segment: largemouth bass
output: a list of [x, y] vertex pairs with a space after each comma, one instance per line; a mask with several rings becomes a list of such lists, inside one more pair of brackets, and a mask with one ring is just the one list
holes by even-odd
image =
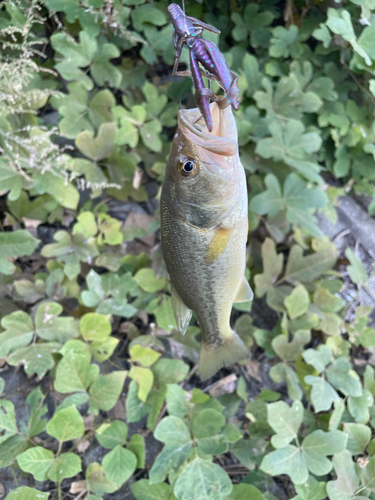
[[198, 109], [180, 110], [178, 116], [178, 127], [174, 138], [163, 184], [160, 204], [162, 245], [164, 257], [172, 283], [172, 304], [179, 332], [185, 333], [194, 310], [203, 334], [199, 364], [199, 376], [204, 380], [212, 376], [222, 367], [250, 357], [248, 348], [230, 326], [230, 316], [233, 303], [253, 300], [253, 293], [245, 277], [248, 204], [245, 173], [238, 154], [237, 130], [231, 107], [220, 108], [216, 102], [210, 105], [214, 127], [209, 133]]

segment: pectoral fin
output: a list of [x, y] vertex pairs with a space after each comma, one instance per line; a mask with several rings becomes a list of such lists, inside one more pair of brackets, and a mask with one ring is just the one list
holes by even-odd
[[232, 228], [228, 229], [224, 229], [223, 227], [219, 226], [207, 248], [206, 252], [205, 261], [206, 265], [211, 265], [224, 251], [227, 245], [231, 235]]
[[171, 302], [172, 300], [172, 306], [174, 313], [175, 318], [179, 332], [184, 335], [188, 327], [190, 320], [192, 316], [192, 312], [184, 303], [173, 286], [172, 284], [171, 288], [172, 292]]
[[254, 296], [253, 292], [245, 276], [244, 275], [238, 292], [235, 301], [234, 300], [235, 303], [246, 302], [253, 300], [253, 296]]

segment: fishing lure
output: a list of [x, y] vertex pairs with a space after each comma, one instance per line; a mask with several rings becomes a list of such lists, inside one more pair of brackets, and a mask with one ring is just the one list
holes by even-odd
[[[168, 8], [169, 15], [174, 28], [173, 42], [175, 50], [175, 58], [173, 70], [173, 75], [186, 76], [192, 76], [195, 89], [195, 97], [198, 108], [203, 116], [207, 127], [208, 131], [212, 133], [213, 127], [212, 118], [209, 104], [210, 99], [217, 103], [220, 108], [224, 108], [231, 105], [233, 109], [239, 110], [239, 99], [238, 76], [229, 69], [224, 57], [217, 46], [213, 42], [203, 39], [201, 36], [203, 29], [220, 35], [219, 30], [195, 18], [185, 15], [181, 8], [177, 4], [173, 3]], [[191, 71], [178, 71], [178, 66], [184, 44], [186, 44], [190, 52], [190, 63]], [[224, 98], [215, 94], [212, 90], [204, 87], [203, 76], [209, 79], [217, 82], [227, 95]], [[199, 65], [203, 66], [203, 70]]]

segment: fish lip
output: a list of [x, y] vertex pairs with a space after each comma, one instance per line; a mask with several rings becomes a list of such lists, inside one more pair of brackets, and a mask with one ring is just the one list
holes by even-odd
[[[188, 110], [186, 109], [181, 109], [178, 114], [179, 125], [181, 126], [183, 131], [193, 143], [206, 150], [224, 156], [235, 156], [238, 152], [237, 131], [233, 115], [230, 107], [223, 109], [219, 109], [219, 117], [220, 121], [219, 126], [214, 128], [220, 131], [222, 121], [227, 120], [228, 122], [228, 127], [225, 127], [225, 131], [228, 132], [231, 137], [227, 137], [218, 135], [208, 132], [207, 128], [204, 124], [203, 130], [199, 130], [194, 124], [201, 115], [200, 111], [196, 108]], [[210, 105], [212, 113], [214, 114], [215, 106], [218, 108], [216, 101]]]

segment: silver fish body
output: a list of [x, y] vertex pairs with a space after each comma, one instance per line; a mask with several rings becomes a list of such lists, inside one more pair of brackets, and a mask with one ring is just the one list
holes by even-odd
[[211, 106], [214, 128], [210, 134], [202, 121], [196, 122], [200, 115], [198, 110], [179, 110], [178, 127], [173, 142], [162, 189], [160, 206], [162, 245], [164, 257], [171, 278], [172, 288], [172, 303], [179, 330], [184, 334], [191, 317], [191, 311], [195, 312], [202, 330], [203, 337], [200, 356], [199, 372], [202, 379], [207, 379], [223, 366], [245, 359], [249, 356], [248, 348], [230, 327], [230, 316], [233, 303], [252, 300], [252, 291], [245, 277], [248, 204], [245, 173], [238, 154], [237, 131], [231, 107], [220, 109], [215, 102]]

